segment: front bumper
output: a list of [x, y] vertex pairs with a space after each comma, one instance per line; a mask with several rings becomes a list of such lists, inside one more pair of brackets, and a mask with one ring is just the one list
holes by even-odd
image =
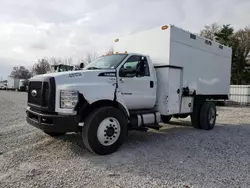
[[77, 116], [64, 115], [52, 114], [47, 114], [36, 112], [30, 109], [30, 107], [27, 107], [26, 112], [27, 116], [26, 117], [26, 121], [33, 126], [42, 130], [46, 132], [77, 132], [79, 129], [79, 125], [78, 127], [79, 122], [79, 118], [78, 120]]

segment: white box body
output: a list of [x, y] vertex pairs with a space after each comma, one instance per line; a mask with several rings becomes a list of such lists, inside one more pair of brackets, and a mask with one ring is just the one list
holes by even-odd
[[19, 87], [19, 83], [20, 79], [16, 79], [9, 76], [7, 82], [7, 88], [10, 89], [18, 89]]
[[14, 89], [14, 86], [15, 82], [14, 78], [10, 77], [8, 77], [7, 84], [7, 88], [10, 89]]
[[[139, 53], [149, 55], [154, 65], [166, 65], [182, 67], [182, 87], [188, 87], [192, 91], [196, 91], [196, 95], [229, 95], [230, 82], [231, 58], [232, 52], [231, 48], [219, 44], [213, 41], [209, 41], [202, 37], [193, 35], [191, 33], [171, 25], [168, 25], [168, 29], [162, 30], [161, 27], [139, 32], [125, 37], [119, 38], [119, 42], [114, 43], [114, 52], [124, 53], [125, 51], [128, 53]], [[168, 76], [163, 74], [162, 76], [158, 76], [158, 82], [161, 83], [161, 79], [172, 80]], [[159, 83], [158, 87], [162, 87]]]

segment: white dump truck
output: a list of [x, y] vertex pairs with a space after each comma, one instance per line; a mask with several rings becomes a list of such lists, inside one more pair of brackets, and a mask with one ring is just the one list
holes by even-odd
[[226, 100], [229, 96], [231, 60], [232, 51], [230, 48], [191, 33], [171, 25], [164, 26], [136, 33], [116, 39], [114, 45], [114, 54], [99, 57], [82, 70], [41, 75], [30, 79], [28, 95], [27, 122], [52, 136], [62, 135], [68, 132], [80, 132], [85, 146], [91, 151], [100, 155], [109, 154], [116, 151], [123, 143], [127, 135], [127, 130], [140, 130], [144, 131], [149, 128], [160, 129], [163, 123], [168, 123], [172, 117], [177, 118], [184, 118], [191, 116], [192, 125], [199, 129], [210, 130], [214, 128], [216, 120], [216, 100]]

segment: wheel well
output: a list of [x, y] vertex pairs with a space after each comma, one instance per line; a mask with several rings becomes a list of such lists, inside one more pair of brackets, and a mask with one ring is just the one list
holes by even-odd
[[83, 108], [85, 109], [81, 109], [81, 115], [80, 113], [81, 119], [81, 121], [84, 121], [87, 116], [91, 113], [97, 108], [108, 106], [112, 106], [120, 110], [122, 111], [120, 112], [123, 112], [127, 119], [129, 117], [127, 112], [125, 108], [118, 102], [117, 101], [105, 100], [99, 100], [101, 101], [97, 101], [85, 107]]

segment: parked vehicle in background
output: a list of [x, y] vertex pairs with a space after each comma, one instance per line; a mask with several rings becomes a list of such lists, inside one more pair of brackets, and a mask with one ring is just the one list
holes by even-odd
[[0, 83], [0, 90], [6, 90], [7, 88], [7, 83]]
[[52, 65], [51, 67], [51, 71], [49, 73], [57, 72], [61, 72], [70, 71], [74, 70], [74, 66], [67, 65], [63, 64], [60, 64], [56, 65]]
[[18, 90], [19, 88], [19, 83], [20, 79], [14, 78], [10, 76], [9, 76], [7, 80], [7, 89], [10, 90]]
[[4, 80], [0, 81], [0, 90], [5, 90], [7, 87], [7, 80]]
[[210, 130], [214, 128], [216, 120], [216, 106], [214, 101], [228, 99], [229, 93], [232, 49], [215, 42], [196, 35], [171, 25], [166, 25], [161, 28], [154, 28], [114, 40], [114, 54], [100, 57], [85, 67], [84, 70], [47, 74], [36, 76], [30, 79], [28, 97], [27, 115], [26, 119], [29, 124], [41, 129], [46, 133], [52, 136], [62, 135], [68, 132], [81, 132], [84, 145], [92, 152], [102, 155], [109, 154], [116, 151], [123, 143], [127, 135], [127, 130], [137, 130], [144, 131], [150, 128], [158, 129], [162, 127], [161, 122], [168, 123], [172, 117], [179, 118], [184, 118], [191, 116], [193, 126], [198, 129]]
[[26, 91], [27, 89], [28, 84], [28, 80], [26, 79], [20, 79], [19, 84], [19, 91]]

